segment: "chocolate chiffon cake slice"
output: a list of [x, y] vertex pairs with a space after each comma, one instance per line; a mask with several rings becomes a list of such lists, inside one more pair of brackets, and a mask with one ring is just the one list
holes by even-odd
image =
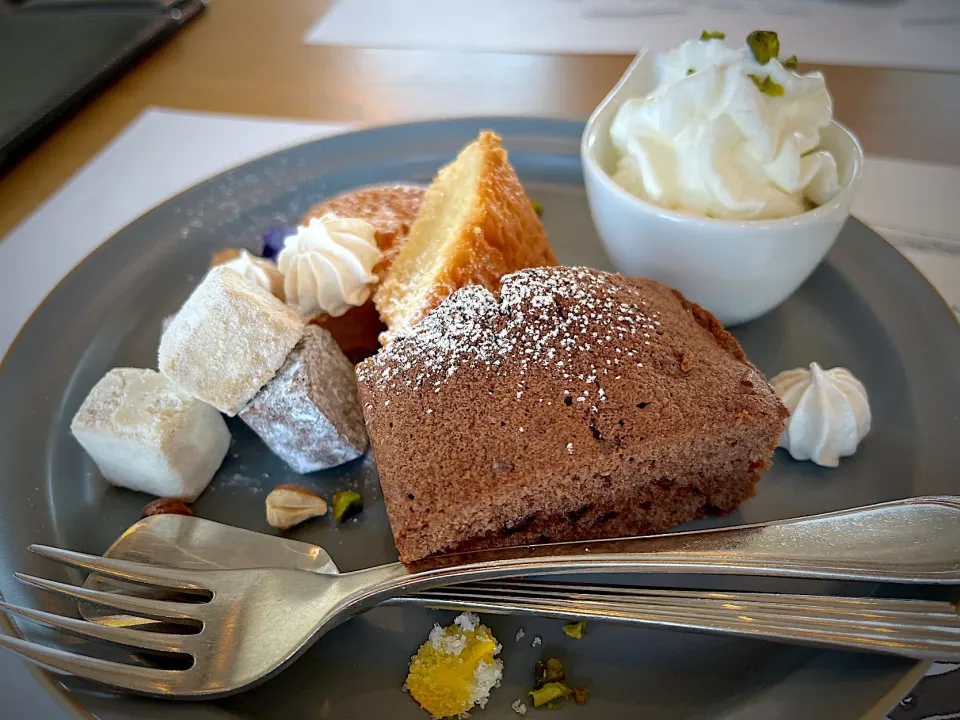
[[708, 514], [729, 511], [751, 495], [776, 446], [788, 413], [758, 370], [749, 363], [737, 342], [710, 314], [660, 283], [581, 268], [550, 267], [524, 270], [505, 277], [498, 295], [476, 285], [458, 291], [418, 324], [400, 331], [384, 350], [358, 367], [360, 398], [397, 547], [404, 563], [440, 553], [540, 542], [623, 536], [659, 531]]

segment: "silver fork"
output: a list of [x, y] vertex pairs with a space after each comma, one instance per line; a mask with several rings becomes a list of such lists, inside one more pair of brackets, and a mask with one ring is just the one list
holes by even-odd
[[[302, 653], [311, 642], [342, 621], [388, 599], [458, 583], [534, 575], [601, 572], [703, 572], [938, 583], [960, 583], [960, 547], [957, 518], [960, 504], [956, 498], [920, 498], [791, 521], [668, 536], [524, 547], [459, 556], [445, 556], [411, 566], [393, 564], [345, 574], [317, 574], [288, 569], [200, 570], [172, 569], [36, 546], [30, 548], [44, 557], [119, 580], [207, 596], [199, 603], [143, 598], [100, 591], [18, 574], [28, 584], [78, 600], [162, 621], [201, 625], [199, 633], [161, 633], [98, 624], [6, 604], [6, 610], [74, 634], [156, 653], [176, 653], [191, 656], [192, 664], [186, 671], [142, 667], [82, 656], [13, 638], [0, 637], [0, 643], [47, 667], [146, 694], [215, 697], [235, 692], [273, 674]], [[763, 622], [774, 632], [773, 616], [782, 609], [768, 607]], [[937, 626], [939, 640], [944, 642], [943, 626]]]
[[710, 630], [739, 636], [771, 638], [804, 644], [891, 653], [919, 659], [960, 660], [960, 619], [951, 603], [746, 593], [664, 591], [532, 583], [475, 583], [468, 594], [457, 588], [426, 589], [438, 578], [408, 580], [393, 565], [340, 575], [324, 575], [286, 569], [220, 570], [182, 570], [87, 555], [43, 546], [31, 547], [42, 556], [118, 580], [162, 587], [171, 591], [202, 594], [204, 601], [197, 603], [153, 599], [103, 592], [21, 574], [20, 580], [64, 596], [176, 624], [192, 621], [201, 628], [196, 634], [160, 632], [103, 625], [0, 602], [0, 608], [81, 637], [122, 645], [141, 652], [186, 655], [193, 661], [187, 669], [168, 669], [123, 663], [82, 655], [0, 635], [0, 643], [27, 659], [52, 669], [134, 692], [163, 696], [216, 697], [239, 691], [278, 672], [327, 630], [379, 601], [399, 596], [400, 588], [418, 587], [423, 591], [414, 602], [428, 606], [455, 607], [466, 596], [466, 609], [526, 613], [567, 618], [600, 618], [690, 630]]

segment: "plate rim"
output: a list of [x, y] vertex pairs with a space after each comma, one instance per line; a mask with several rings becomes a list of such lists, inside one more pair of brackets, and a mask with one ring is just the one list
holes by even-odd
[[[530, 125], [532, 130], [547, 124], [551, 129], [540, 134], [568, 137], [578, 148], [585, 122], [580, 120], [524, 115], [474, 115], [419, 120], [381, 125], [348, 125], [336, 133], [257, 155], [203, 179], [150, 207], [95, 247], [57, 281], [22, 324], [0, 361], [0, 377], [9, 367], [9, 358], [23, 341], [23, 333], [68, 278], [105, 250], [117, 236], [127, 232], [130, 227], [169, 204], [173, 204], [199, 187], [215, 182], [269, 158], [286, 155], [293, 156], [306, 147], [351, 136], [373, 135], [426, 126], [451, 127], [484, 124], [496, 128], [499, 123]], [[71, 718], [93, 719], [97, 718], [59, 678], [57, 674], [31, 662], [25, 662], [26, 667], [41, 687]], [[918, 661], [868, 709], [857, 720], [881, 720], [922, 678], [933, 664], [929, 661]], [[953, 320], [955, 328], [960, 331], [960, 320], [930, 280], [907, 258], [900, 253], [903, 262], [913, 274], [939, 302], [941, 308]], [[22, 636], [7, 614], [0, 613], [0, 630], [15, 637]], [[851, 216], [852, 221], [858, 223], [899, 252], [896, 247], [856, 217]]]

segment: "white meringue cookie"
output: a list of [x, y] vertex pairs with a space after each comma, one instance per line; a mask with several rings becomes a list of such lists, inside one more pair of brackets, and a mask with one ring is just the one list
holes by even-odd
[[840, 457], [853, 456], [859, 443], [870, 430], [871, 414], [867, 393], [862, 383], [847, 369], [839, 367], [825, 371], [814, 361], [807, 370], [802, 368], [783, 371], [769, 381], [791, 414], [786, 429], [781, 435], [780, 444], [795, 460], [809, 460], [824, 467], [837, 467]]

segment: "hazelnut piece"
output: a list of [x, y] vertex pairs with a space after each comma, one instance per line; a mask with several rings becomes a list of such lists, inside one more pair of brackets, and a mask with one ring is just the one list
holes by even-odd
[[164, 514], [170, 514], [192, 516], [193, 514], [191, 508], [184, 500], [177, 498], [158, 498], [145, 506], [142, 512], [142, 518]]

